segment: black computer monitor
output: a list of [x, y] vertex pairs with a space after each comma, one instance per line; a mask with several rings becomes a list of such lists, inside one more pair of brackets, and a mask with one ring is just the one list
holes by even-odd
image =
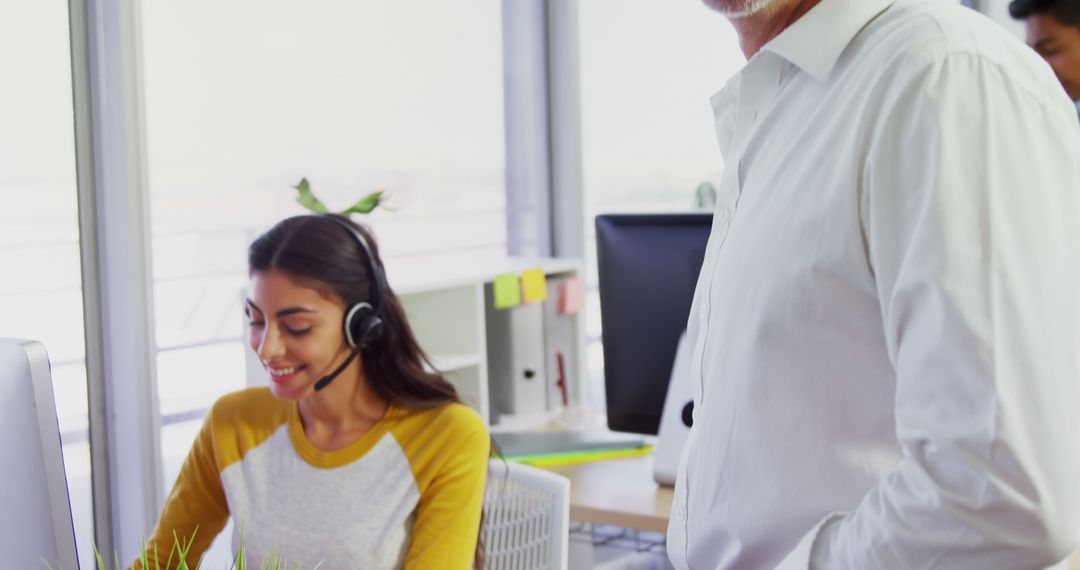
[[711, 228], [712, 215], [706, 213], [682, 214], [613, 214], [596, 216], [596, 230], [607, 414], [608, 426], [611, 430], [647, 434], [657, 434], [679, 338], [686, 327], [693, 295]]

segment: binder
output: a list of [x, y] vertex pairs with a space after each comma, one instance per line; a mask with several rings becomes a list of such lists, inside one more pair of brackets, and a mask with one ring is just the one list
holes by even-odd
[[548, 411], [547, 372], [545, 364], [544, 325], [544, 303], [529, 303], [506, 309], [495, 309], [492, 284], [488, 282], [485, 286], [485, 303], [489, 382], [494, 410], [497, 414], [536, 414]]
[[575, 340], [576, 334], [574, 317], [559, 312], [559, 304], [563, 283], [568, 277], [548, 277], [547, 284], [548, 293], [547, 300], [543, 305], [543, 332], [547, 389], [547, 406], [549, 410], [561, 408], [570, 404], [571, 387], [579, 380], [573, 375], [577, 371], [576, 362], [577, 357]]

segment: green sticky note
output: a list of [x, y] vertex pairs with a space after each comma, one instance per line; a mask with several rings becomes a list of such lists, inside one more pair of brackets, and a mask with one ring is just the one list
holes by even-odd
[[493, 282], [494, 302], [495, 309], [507, 309], [521, 304], [521, 288], [517, 274], [513, 273], [498, 275]]

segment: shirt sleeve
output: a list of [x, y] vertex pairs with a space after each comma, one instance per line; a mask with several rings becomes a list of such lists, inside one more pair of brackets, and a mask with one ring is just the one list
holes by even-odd
[[474, 428], [455, 445], [447, 445], [449, 441], [433, 441], [426, 447], [443, 456], [436, 461], [440, 466], [420, 496], [412, 532], [412, 539], [403, 568], [410, 569], [444, 568], [451, 570], [472, 568], [479, 533], [491, 438], [477, 417]]
[[885, 103], [865, 158], [861, 194], [865, 244], [875, 277], [890, 358], [896, 373], [895, 417], [897, 438], [904, 452], [900, 465], [851, 511], [827, 516], [778, 567], [782, 569], [949, 568], [1044, 568], [1062, 560], [1077, 543], [1080, 509], [1080, 133], [1067, 100], [1047, 84], [1019, 82], [979, 55], [960, 53], [914, 61], [891, 79], [902, 84]]
[[[226, 524], [229, 513], [214, 449], [213, 434], [213, 413], [207, 415], [202, 427], [181, 469], [179, 476], [168, 497], [155, 529], [146, 544], [147, 566], [151, 568], [173, 569], [179, 566], [179, 554], [172, 552], [177, 539], [186, 544], [191, 542], [186, 558], [188, 567], [194, 568], [213, 540]], [[141, 556], [130, 568], [134, 570], [143, 570]]]

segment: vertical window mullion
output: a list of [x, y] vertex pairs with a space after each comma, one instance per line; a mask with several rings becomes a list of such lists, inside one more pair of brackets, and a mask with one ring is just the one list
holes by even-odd
[[70, 0], [73, 88], [85, 323], [90, 435], [96, 545], [101, 552], [116, 552], [124, 560], [134, 557], [142, 540], [156, 520], [162, 491], [159, 446], [160, 419], [157, 406], [149, 263], [145, 200], [145, 147], [142, 124], [141, 79], [136, 4], [119, 0]]
[[578, 0], [548, 0], [548, 81], [551, 169], [551, 230], [554, 256], [582, 258], [584, 254], [584, 211], [581, 137], [578, 4]]
[[506, 200], [507, 254], [536, 257], [552, 255], [551, 164], [548, 103], [547, 16], [545, 0], [502, 0], [504, 71], [504, 96], [506, 144]]

